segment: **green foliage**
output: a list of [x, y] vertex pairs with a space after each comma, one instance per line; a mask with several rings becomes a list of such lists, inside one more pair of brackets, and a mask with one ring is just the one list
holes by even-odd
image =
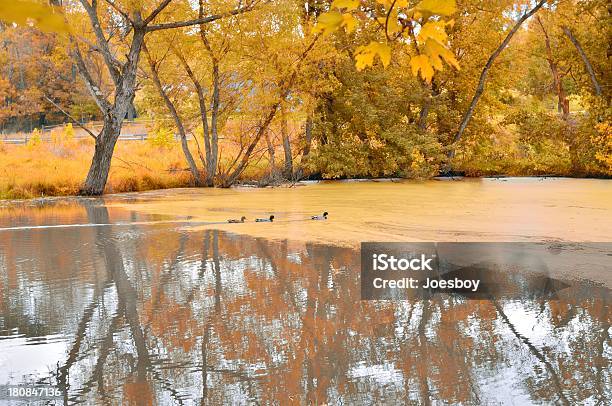
[[30, 147], [36, 147], [40, 145], [42, 141], [41, 138], [41, 131], [37, 128], [35, 128], [29, 138], [27, 142], [27, 146]]
[[159, 148], [171, 148], [172, 144], [176, 142], [173, 131], [167, 127], [159, 125], [151, 131], [148, 136], [148, 142], [152, 145]]
[[72, 123], [68, 123], [65, 127], [63, 133], [63, 137], [65, 142], [71, 142], [74, 140], [75, 132]]
[[397, 101], [409, 99], [410, 89], [400, 86], [396, 86], [390, 78], [390, 71], [381, 69], [359, 72], [349, 63], [345, 63], [336, 75], [344, 85], [326, 96], [317, 107], [318, 119], [315, 123], [314, 132], [318, 147], [308, 161], [310, 171], [319, 172], [326, 178], [380, 177], [391, 176], [422, 178], [435, 175], [444, 158], [443, 149], [437, 135], [419, 130], [414, 122], [415, 116], [406, 102], [403, 109]]

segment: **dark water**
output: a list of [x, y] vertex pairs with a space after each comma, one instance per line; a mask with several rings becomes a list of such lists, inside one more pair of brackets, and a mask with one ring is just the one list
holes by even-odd
[[[66, 404], [378, 404], [610, 404], [611, 392], [610, 290], [578, 282], [564, 299], [467, 300], [449, 296], [401, 302], [360, 302], [359, 253], [354, 250], [329, 246], [276, 242], [215, 231], [189, 231], [183, 223], [163, 223], [164, 218], [153, 218], [105, 207], [100, 201], [91, 201], [1, 210], [0, 222], [0, 288], [0, 384], [42, 383], [60, 387]], [[83, 225], [75, 227], [57, 227], [68, 224]]]

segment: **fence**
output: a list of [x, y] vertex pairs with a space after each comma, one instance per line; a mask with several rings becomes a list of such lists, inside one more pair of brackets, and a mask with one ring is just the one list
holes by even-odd
[[[145, 141], [148, 137], [149, 129], [153, 124], [153, 120], [144, 120], [130, 121], [126, 120], [123, 124], [121, 133], [119, 137], [119, 141]], [[10, 134], [0, 134], [0, 142], [7, 144], [27, 144], [32, 137], [32, 133], [12, 133]], [[61, 131], [65, 128], [66, 124], [60, 124], [56, 125], [41, 126], [40, 142], [52, 142], [52, 132], [57, 131]], [[91, 137], [85, 130], [75, 125], [73, 125], [75, 139], [87, 139]], [[99, 132], [104, 124], [100, 121], [93, 121], [82, 124], [95, 133]], [[173, 135], [178, 139], [178, 134]]]

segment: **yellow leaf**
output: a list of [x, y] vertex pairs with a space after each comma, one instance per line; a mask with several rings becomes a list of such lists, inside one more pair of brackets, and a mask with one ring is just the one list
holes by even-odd
[[350, 11], [356, 9], [359, 5], [360, 1], [358, 0], [334, 0], [331, 5], [332, 8], [344, 8]]
[[61, 14], [49, 5], [29, 0], [12, 0], [10, 1], [0, 0], [0, 20], [10, 23], [15, 23], [19, 25], [28, 25], [32, 24], [43, 31], [56, 32], [67, 32], [68, 29]]
[[354, 31], [357, 26], [358, 22], [356, 18], [353, 15], [349, 14], [344, 14], [343, 17], [342, 24], [341, 24], [345, 29], [347, 33], [350, 33]]
[[331, 11], [320, 15], [317, 23], [314, 29], [315, 32], [322, 32], [325, 36], [332, 33], [340, 28], [343, 22], [343, 15], [339, 12], [335, 11]]
[[412, 57], [410, 61], [410, 65], [412, 70], [413, 75], [417, 75], [420, 70], [421, 77], [427, 82], [430, 82], [434, 74], [434, 70], [427, 55], [417, 55], [419, 56]]
[[424, 49], [426, 54], [428, 55], [432, 62], [432, 64], [436, 69], [441, 70], [442, 66], [441, 58], [443, 58], [445, 62], [459, 69], [459, 65], [457, 60], [452, 52], [437, 41], [431, 38], [426, 41]]
[[423, 0], [417, 4], [416, 9], [427, 12], [431, 14], [436, 15], [447, 16], [455, 13], [456, 9], [456, 4], [455, 0]]
[[391, 48], [386, 44], [372, 41], [366, 46], [361, 46], [356, 49], [355, 59], [356, 63], [356, 68], [361, 71], [367, 67], [373, 66], [375, 58], [377, 55], [385, 68], [389, 65], [391, 58]]
[[442, 21], [429, 21], [422, 26], [419, 32], [417, 39], [421, 42], [425, 43], [427, 39], [431, 38], [441, 43], [445, 43], [447, 36], [445, 29], [446, 24]]

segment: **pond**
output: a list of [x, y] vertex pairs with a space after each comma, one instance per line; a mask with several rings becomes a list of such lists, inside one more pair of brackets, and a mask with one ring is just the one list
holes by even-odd
[[[258, 203], [258, 193], [281, 193], [276, 189], [268, 191], [215, 191], [203, 210], [199, 205], [206, 192], [160, 192], [103, 199], [61, 199], [41, 204], [8, 205], [0, 211], [0, 384], [45, 384], [61, 389], [60, 403], [225, 404], [229, 403], [390, 404], [462, 403], [467, 404], [604, 404], [611, 398], [610, 291], [600, 270], [593, 278], [577, 275], [569, 281], [571, 288], [557, 300], [529, 297], [472, 301], [451, 295], [401, 301], [360, 301], [359, 249], [340, 233], [343, 226], [351, 236], [353, 223], [335, 224], [332, 216], [321, 232], [305, 221], [304, 231], [317, 238], [272, 229], [276, 224], [266, 224], [267, 232], [248, 224], [228, 225], [212, 224]], [[564, 205], [581, 205], [586, 219], [594, 219], [596, 210], [609, 204], [597, 194], [591, 203], [573, 201], [569, 196]], [[327, 194], [316, 208], [331, 204], [343, 194], [350, 205], [363, 192], [364, 185], [350, 184], [357, 187], [351, 196], [346, 189]], [[298, 220], [306, 215], [313, 186], [288, 192], [305, 194], [302, 203], [293, 195], [294, 206], [305, 205], [288, 218]], [[463, 210], [470, 210], [469, 196], [455, 197], [448, 189], [438, 192], [449, 197], [431, 205], [463, 205]], [[226, 195], [251, 193], [245, 208]], [[401, 189], [402, 185], [372, 185], [383, 196], [387, 187]], [[529, 286], [530, 274], [520, 275], [517, 286]], [[530, 228], [535, 239], [542, 229], [548, 220]], [[458, 230], [470, 222], [464, 218], [450, 227]], [[340, 201], [329, 211], [342, 218]], [[284, 198], [269, 204], [276, 214]], [[593, 232], [605, 232], [606, 220], [602, 220]], [[557, 195], [550, 204], [562, 203], [564, 197]], [[278, 225], [296, 229], [292, 222]], [[338, 237], [339, 243], [321, 241]], [[432, 230], [440, 225], [422, 224]], [[216, 203], [224, 211], [211, 210]], [[572, 232], [588, 234], [578, 227]]]

